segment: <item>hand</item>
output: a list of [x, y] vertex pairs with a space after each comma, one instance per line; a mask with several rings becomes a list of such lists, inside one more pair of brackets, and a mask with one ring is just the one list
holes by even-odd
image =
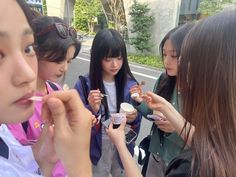
[[100, 90], [96, 89], [98, 90], [91, 90], [88, 96], [88, 100], [89, 104], [91, 107], [94, 113], [97, 113], [99, 110], [101, 103], [102, 98]]
[[111, 122], [108, 129], [106, 129], [106, 131], [110, 139], [117, 148], [119, 148], [116, 146], [120, 146], [125, 145], [126, 147], [125, 136], [125, 131], [126, 119], [123, 119], [120, 125], [117, 129], [113, 129], [113, 119]]
[[135, 108], [134, 111], [132, 113], [128, 113], [128, 115], [126, 112], [126, 114], [127, 122], [130, 123], [134, 121], [136, 119], [137, 115], [137, 111]]
[[53, 127], [48, 124], [45, 124], [39, 139], [38, 140], [32, 147], [35, 159], [39, 165], [44, 176], [49, 176], [51, 177], [53, 168], [58, 159], [58, 157], [56, 156], [53, 139]]
[[140, 96], [136, 97], [131, 97], [132, 99], [139, 103], [141, 103], [143, 101], [142, 94], [142, 85], [136, 85], [132, 87], [131, 86], [130, 92], [131, 96], [133, 93], [136, 93]]
[[[154, 93], [149, 91], [149, 92], [146, 93], [146, 94], [142, 96], [144, 101], [145, 101], [150, 109], [157, 111], [159, 111], [164, 114], [169, 109], [170, 103], [162, 97], [158, 95], [157, 95]], [[172, 105], [171, 107], [173, 107]]]
[[90, 141], [90, 137], [92, 124], [95, 118], [90, 111], [85, 108], [76, 90], [70, 90], [68, 91], [57, 91], [45, 96], [43, 99], [42, 117], [46, 119], [47, 122], [52, 122], [54, 125], [53, 129], [54, 137], [54, 144], [56, 153], [62, 162], [66, 169], [69, 176], [78, 176], [78, 177], [91, 175], [91, 164], [89, 156]]
[[165, 119], [160, 119], [162, 120], [155, 121], [155, 123], [158, 127], [159, 129], [167, 133], [171, 133], [175, 131], [175, 129], [169, 121]]

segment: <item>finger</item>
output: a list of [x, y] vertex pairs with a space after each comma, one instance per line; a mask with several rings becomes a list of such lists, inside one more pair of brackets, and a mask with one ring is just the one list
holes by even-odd
[[113, 128], [113, 123], [114, 119], [111, 119], [111, 121], [108, 127], [108, 129], [110, 132]]
[[43, 117], [43, 122], [46, 123], [51, 123], [52, 125], [51, 113], [47, 105], [47, 104], [44, 103], [42, 106], [41, 113], [42, 119]]
[[53, 92], [48, 95], [47, 95], [43, 98], [45, 102], [50, 98], [53, 97], [57, 98], [62, 101], [66, 108], [70, 110], [71, 111], [77, 111], [78, 109], [78, 107], [84, 107], [84, 106], [79, 96], [77, 91], [73, 89], [72, 90], [66, 91], [61, 91]]
[[53, 98], [49, 98], [46, 103], [48, 106], [49, 110], [50, 110], [53, 121], [54, 124], [56, 128], [55, 131], [56, 133], [56, 131], [65, 132], [65, 128], [68, 123], [66, 119], [66, 112], [65, 108], [63, 104], [63, 102], [61, 102], [61, 100], [51, 97]]
[[169, 122], [164, 121], [160, 120], [157, 121], [158, 126], [165, 126], [169, 125]]
[[118, 128], [118, 129], [123, 130], [125, 129], [127, 119], [125, 118], [124, 118], [121, 123], [119, 127]]

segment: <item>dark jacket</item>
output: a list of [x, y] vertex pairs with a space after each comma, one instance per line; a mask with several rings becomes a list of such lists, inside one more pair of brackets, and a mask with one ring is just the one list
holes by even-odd
[[[96, 165], [101, 157], [102, 136], [101, 131], [101, 124], [98, 125], [100, 126], [96, 126], [92, 127], [91, 137], [90, 152], [90, 157], [93, 164]], [[131, 87], [138, 83], [136, 83], [136, 81], [129, 78], [128, 77], [127, 82], [125, 88], [124, 94], [124, 98], [123, 102], [131, 103], [131, 99], [129, 91]], [[78, 80], [75, 86], [75, 88], [78, 92], [81, 98], [81, 99], [88, 110], [89, 109], [92, 113], [92, 110], [90, 106], [87, 102], [87, 98], [85, 98], [83, 91], [82, 85], [80, 80]], [[132, 123], [128, 123], [126, 124], [130, 124], [132, 129], [138, 134], [139, 132], [141, 120], [142, 116], [141, 113], [138, 113], [137, 117]], [[129, 150], [133, 157], [134, 152], [135, 140], [128, 145], [127, 146]], [[88, 89], [88, 94], [90, 90], [90, 80], [88, 76], [88, 75], [85, 76], [85, 78]], [[102, 116], [103, 115], [105, 114], [102, 108], [99, 112]], [[119, 157], [119, 161], [122, 168], [123, 167], [121, 161]]]

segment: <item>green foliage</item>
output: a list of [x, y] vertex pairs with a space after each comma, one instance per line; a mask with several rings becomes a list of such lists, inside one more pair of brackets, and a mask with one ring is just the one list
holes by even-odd
[[233, 1], [231, 0], [222, 0], [224, 1], [216, 0], [202, 0], [202, 3], [201, 1], [199, 7], [198, 11], [202, 14], [208, 16], [214, 15], [215, 14], [219, 12], [223, 9], [223, 5], [227, 3], [231, 3]]
[[100, 0], [77, 0], [75, 1], [74, 12], [74, 27], [78, 30], [88, 32], [92, 32], [93, 29], [92, 29], [96, 19], [98, 15], [102, 13], [102, 8]]
[[47, 15], [47, 5], [46, 0], [43, 0], [43, 15]]
[[151, 36], [150, 27], [153, 23], [154, 21], [154, 17], [148, 14], [150, 10], [150, 9], [148, 6], [148, 4], [142, 4], [137, 2], [133, 2], [135, 3], [131, 6], [131, 9], [129, 15], [131, 15], [131, 20], [133, 24], [132, 26], [131, 33], [135, 33], [136, 36], [132, 38], [130, 38], [130, 42], [132, 46], [133, 44], [135, 48], [142, 53], [143, 53], [146, 51], [150, 51], [152, 47], [152, 46], [150, 43]]
[[135, 55], [129, 54], [128, 56], [128, 60], [132, 62], [138, 63], [144, 65], [150, 66], [152, 67], [161, 68], [159, 69], [163, 68], [163, 64], [162, 60], [160, 56], [150, 55]]

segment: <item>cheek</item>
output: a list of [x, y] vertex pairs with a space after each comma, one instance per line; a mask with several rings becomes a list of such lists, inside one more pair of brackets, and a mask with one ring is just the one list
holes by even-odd
[[123, 60], [119, 60], [119, 64], [120, 68], [121, 68], [123, 64]]

